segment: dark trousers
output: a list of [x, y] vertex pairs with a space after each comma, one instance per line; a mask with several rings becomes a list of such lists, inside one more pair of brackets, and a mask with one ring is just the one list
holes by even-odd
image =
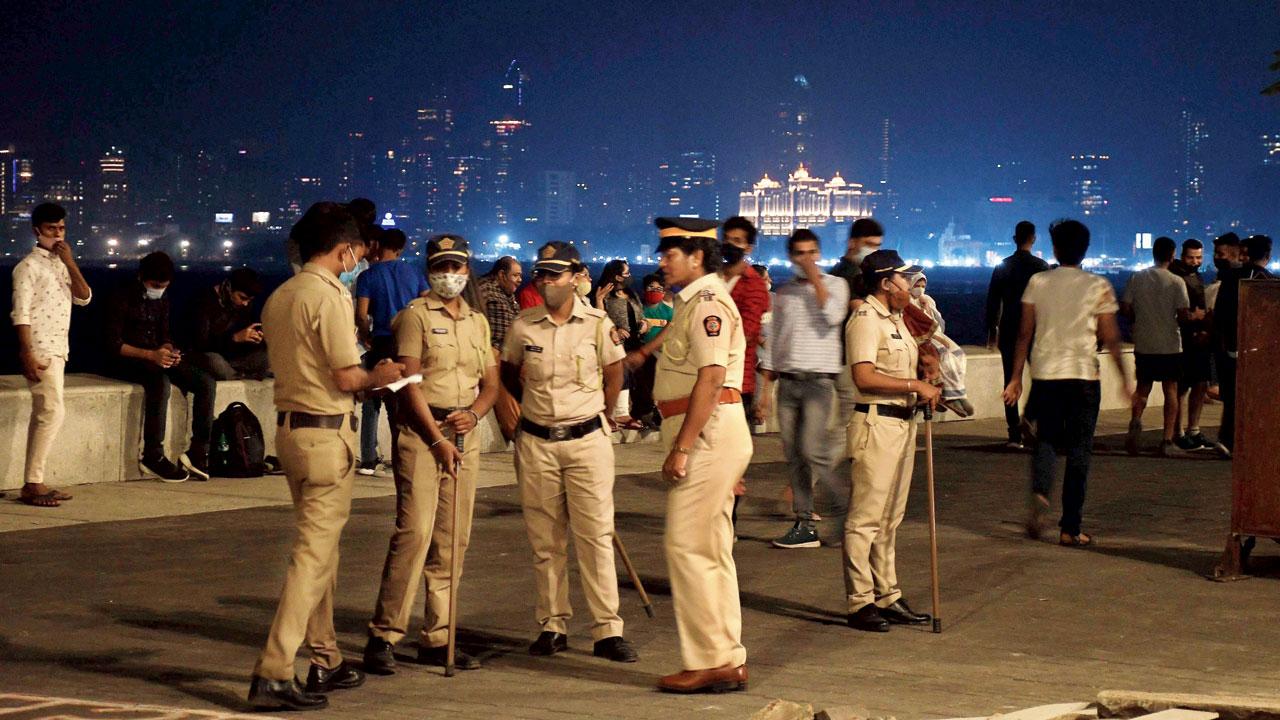
[[1066, 456], [1066, 468], [1062, 490], [1062, 515], [1059, 525], [1063, 532], [1076, 536], [1080, 531], [1093, 441], [1100, 405], [1100, 382], [1081, 380], [1033, 380], [1028, 405], [1037, 422], [1037, 439], [1032, 457], [1032, 492], [1048, 497], [1052, 489], [1058, 453]]
[[1214, 354], [1219, 387], [1219, 394], [1223, 407], [1218, 440], [1229, 449], [1234, 449], [1235, 402], [1236, 388], [1237, 360], [1224, 352]]
[[[1005, 415], [1007, 426], [1007, 435], [1010, 442], [1021, 442], [1020, 418], [1018, 404], [1011, 405], [1005, 405]], [[1004, 386], [1008, 385], [1012, 378], [1016, 351], [1016, 346], [1001, 343], [999, 349], [1002, 361]]]
[[202, 458], [207, 457], [213, 420], [216, 385], [214, 377], [186, 359], [174, 367], [165, 369], [147, 361], [123, 359], [113, 368], [112, 377], [143, 386], [144, 395], [143, 460], [154, 461], [164, 456], [163, 444], [171, 385], [176, 385], [185, 394], [191, 394], [194, 399], [191, 422], [191, 437], [188, 454]]
[[213, 376], [217, 380], [229, 380], [246, 379], [261, 380], [269, 376], [269, 365], [265, 346], [257, 346], [242, 353], [226, 355], [214, 352], [204, 353], [189, 353], [191, 360], [200, 368]]
[[632, 379], [630, 392], [631, 404], [630, 416], [637, 419], [649, 419], [655, 410], [655, 404], [653, 398], [653, 390], [656, 373], [657, 357], [649, 356], [640, 367], [635, 370]]
[[[362, 402], [361, 410], [360, 455], [361, 464], [368, 466], [376, 462], [378, 458], [377, 447], [380, 411], [385, 405], [393, 437], [393, 455], [396, 432], [396, 419], [395, 396], [389, 393], [378, 395], [370, 393]], [[377, 336], [372, 339], [372, 346], [362, 359], [365, 369], [370, 370], [383, 359], [395, 359], [397, 351], [394, 336]]]

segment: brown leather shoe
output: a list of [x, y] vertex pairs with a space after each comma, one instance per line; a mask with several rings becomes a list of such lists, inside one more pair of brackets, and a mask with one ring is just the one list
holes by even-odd
[[746, 664], [735, 667], [730, 665], [711, 669], [687, 670], [661, 678], [658, 684], [659, 690], [676, 693], [719, 693], [746, 690], [748, 678]]

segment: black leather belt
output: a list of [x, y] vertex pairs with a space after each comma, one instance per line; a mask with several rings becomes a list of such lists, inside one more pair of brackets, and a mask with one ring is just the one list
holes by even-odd
[[442, 422], [451, 414], [457, 411], [467, 409], [462, 407], [448, 408], [439, 408], [432, 406], [431, 411], [432, 417], [438, 422]]
[[597, 416], [589, 420], [575, 425], [548, 427], [536, 424], [524, 418], [520, 419], [520, 430], [540, 438], [553, 441], [563, 441], [581, 438], [602, 428], [601, 418]]
[[[910, 421], [915, 413], [915, 409], [910, 407], [885, 404], [875, 404], [878, 415], [890, 417], [906, 421]], [[855, 405], [855, 412], [860, 412], [865, 414], [869, 414], [872, 405], [863, 403], [859, 403]]]
[[284, 426], [287, 417], [290, 429], [305, 428], [340, 429], [345, 421], [349, 418], [352, 431], [358, 430], [358, 420], [354, 414], [319, 415], [296, 411], [278, 411], [277, 416], [277, 426]]
[[829, 379], [833, 380], [837, 378], [839, 374], [833, 373], [803, 372], [779, 372], [778, 375], [782, 378], [795, 381], [809, 381], [817, 379]]

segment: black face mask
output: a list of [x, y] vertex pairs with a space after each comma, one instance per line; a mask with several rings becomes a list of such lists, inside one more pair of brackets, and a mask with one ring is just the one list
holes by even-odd
[[1215, 258], [1213, 261], [1215, 268], [1220, 272], [1241, 267], [1241, 264], [1233, 262], [1224, 258]]
[[745, 257], [745, 251], [741, 248], [729, 243], [723, 243], [720, 249], [722, 258], [726, 266], [733, 266], [740, 262]]

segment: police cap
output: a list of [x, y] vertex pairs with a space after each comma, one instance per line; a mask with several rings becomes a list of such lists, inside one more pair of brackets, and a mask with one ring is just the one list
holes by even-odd
[[557, 274], [567, 271], [576, 271], [582, 267], [581, 256], [576, 247], [566, 243], [559, 247], [547, 246], [541, 250], [533, 268], [533, 272], [547, 272]]
[[923, 268], [917, 265], [908, 265], [895, 250], [878, 250], [866, 256], [861, 265], [861, 271], [864, 276], [884, 275], [890, 273], [914, 274], [922, 272]]
[[440, 234], [430, 237], [426, 247], [427, 265], [429, 266], [439, 261], [452, 260], [465, 263], [470, 259], [469, 246], [467, 241], [460, 235]]
[[716, 230], [719, 226], [719, 222], [700, 218], [678, 217], [660, 217], [655, 219], [655, 224], [659, 231], [660, 241], [658, 251], [662, 252], [671, 247], [680, 245], [680, 240], [686, 238], [709, 238], [713, 240], [717, 238]]

